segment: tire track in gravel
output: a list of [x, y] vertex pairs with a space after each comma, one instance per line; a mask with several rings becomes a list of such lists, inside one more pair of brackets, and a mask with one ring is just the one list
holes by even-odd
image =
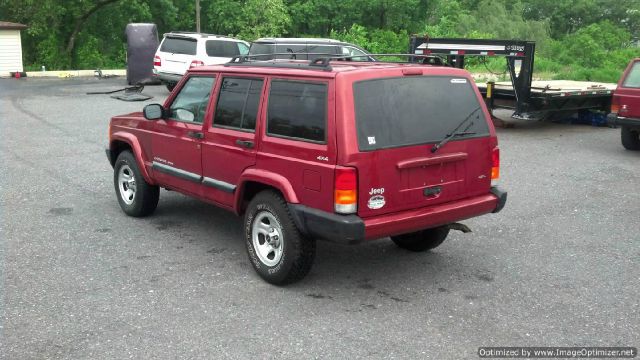
[[16, 110], [34, 120], [52, 128], [57, 130], [67, 137], [71, 137], [79, 140], [85, 143], [93, 145], [97, 145], [102, 150], [103, 144], [77, 135], [73, 132], [42, 117], [34, 113], [29, 110], [22, 104], [20, 99], [14, 96], [10, 96], [11, 103]]
[[60, 184], [70, 184], [74, 187], [81, 189], [86, 192], [90, 193], [97, 198], [103, 199], [103, 194], [90, 187], [85, 186], [85, 184], [78, 182], [74, 181], [74, 179], [70, 177], [66, 176], [59, 172], [39, 165], [32, 161], [27, 159], [19, 154], [13, 150], [7, 147], [0, 144], [0, 150], [5, 153], [10, 155], [21, 163], [26, 165], [36, 171], [41, 171], [50, 176], [54, 179], [60, 182]]

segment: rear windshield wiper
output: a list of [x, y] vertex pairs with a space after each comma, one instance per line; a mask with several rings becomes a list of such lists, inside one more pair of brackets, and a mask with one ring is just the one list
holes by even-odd
[[[431, 152], [434, 153], [452, 139], [457, 136], [460, 136], [474, 134], [476, 133], [467, 131], [474, 123], [472, 120], [464, 129], [460, 131], [460, 129], [472, 116], [472, 115], [482, 108], [479, 106], [470, 113], [448, 134], [439, 142], [431, 148]], [[480, 116], [475, 116], [477, 120]]]

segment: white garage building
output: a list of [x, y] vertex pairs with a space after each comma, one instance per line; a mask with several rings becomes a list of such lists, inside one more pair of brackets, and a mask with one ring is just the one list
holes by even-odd
[[0, 77], [10, 76], [11, 72], [23, 71], [21, 39], [20, 31], [27, 28], [26, 25], [10, 22], [0, 21]]

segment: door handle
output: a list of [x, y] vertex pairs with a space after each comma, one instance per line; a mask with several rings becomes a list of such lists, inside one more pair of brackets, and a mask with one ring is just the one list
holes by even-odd
[[237, 141], [236, 139], [236, 144], [243, 147], [248, 148], [253, 148], [254, 145], [253, 141], [245, 140], [238, 139]]
[[186, 135], [192, 138], [198, 139], [202, 139], [204, 138], [204, 134], [202, 132], [190, 131]]

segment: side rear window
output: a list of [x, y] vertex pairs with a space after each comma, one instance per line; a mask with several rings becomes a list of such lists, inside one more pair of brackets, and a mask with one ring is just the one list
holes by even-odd
[[456, 139], [468, 137], [481, 137], [489, 135], [489, 129], [474, 89], [466, 78], [447, 76], [411, 76], [409, 77], [385, 78], [361, 81], [353, 84], [355, 112], [359, 149], [365, 151], [438, 142], [453, 131], [457, 125], [464, 121], [464, 134], [460, 134]]
[[235, 78], [224, 78], [222, 84], [216, 108], [214, 123], [215, 127], [233, 128], [252, 131], [255, 130], [256, 121], [263, 80], [259, 79]]
[[291, 59], [304, 60], [308, 60], [308, 56], [306, 55], [307, 51], [307, 46], [304, 44], [277, 44], [276, 47], [275, 52], [281, 54], [287, 54], [285, 55], [278, 55], [274, 58], [281, 59]]
[[213, 57], [232, 57], [240, 55], [239, 43], [234, 42], [230, 41], [218, 40], [207, 40], [205, 44], [206, 52], [208, 56]]
[[327, 84], [314, 82], [279, 80], [272, 80], [270, 88], [267, 115], [267, 133], [270, 135], [316, 142], [326, 142]]
[[[322, 57], [322, 55], [336, 55], [339, 53], [339, 49], [337, 46], [333, 45], [319, 45], [309, 44], [307, 50], [308, 54], [319, 54], [315, 56], [318, 57]], [[313, 55], [309, 55], [312, 57], [313, 59]]]
[[636, 88], [640, 88], [640, 62], [636, 61], [633, 65], [622, 85], [623, 87]]
[[197, 47], [197, 40], [189, 38], [166, 37], [162, 43], [160, 51], [169, 53], [191, 55], [196, 55]]

